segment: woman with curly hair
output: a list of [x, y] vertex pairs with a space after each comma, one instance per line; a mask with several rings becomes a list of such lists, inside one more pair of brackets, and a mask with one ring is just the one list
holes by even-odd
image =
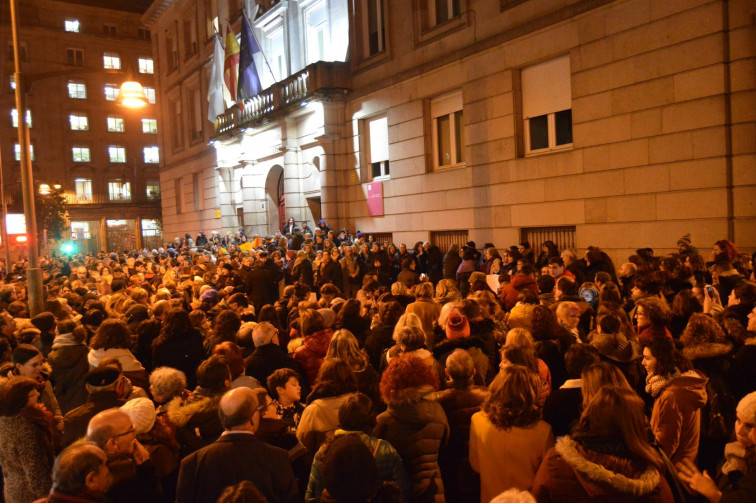
[[140, 362], [131, 351], [133, 344], [131, 334], [125, 322], [117, 319], [106, 319], [100, 325], [90, 343], [90, 351], [88, 355], [90, 370], [98, 366], [101, 360], [112, 357], [117, 359], [121, 364], [124, 375], [130, 379], [134, 385], [145, 388], [149, 385], [148, 374]]
[[208, 354], [212, 353], [214, 347], [219, 344], [226, 341], [235, 343], [237, 334], [242, 322], [240, 316], [234, 311], [230, 309], [226, 309], [219, 312], [215, 317], [213, 330], [211, 332], [205, 342], [205, 349]]
[[438, 380], [429, 367], [414, 355], [403, 355], [392, 359], [382, 377], [380, 385], [381, 396], [389, 409], [377, 417], [375, 436], [387, 440], [399, 453], [409, 473], [412, 484], [412, 499], [415, 503], [444, 502], [444, 490], [438, 463], [438, 453], [442, 446], [446, 444], [449, 434], [449, 425], [443, 409], [439, 403], [431, 398], [438, 387]]
[[377, 372], [369, 362], [367, 355], [359, 346], [357, 339], [349, 330], [343, 329], [336, 331], [333, 336], [329, 345], [326, 355], [326, 360], [335, 358], [339, 358], [348, 364], [355, 374], [358, 390], [368, 396], [375, 404], [379, 403], [380, 398], [378, 388], [380, 378]]
[[490, 385], [488, 398], [484, 402], [480, 411], [472, 416], [470, 432], [470, 465], [481, 475], [481, 502], [487, 502], [503, 491], [513, 488], [525, 490], [530, 488], [541, 461], [547, 452], [555, 443], [550, 425], [541, 420], [541, 407], [537, 404], [541, 382], [537, 372], [519, 365], [512, 365], [503, 369]]
[[192, 390], [197, 386], [196, 373], [197, 367], [207, 356], [200, 333], [192, 325], [187, 312], [180, 308], [171, 308], [166, 314], [159, 337], [153, 342], [153, 367], [167, 366], [180, 370], [186, 375], [188, 389]]

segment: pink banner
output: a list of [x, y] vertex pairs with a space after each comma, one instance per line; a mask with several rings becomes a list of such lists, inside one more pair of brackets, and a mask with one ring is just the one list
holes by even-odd
[[384, 215], [382, 182], [373, 182], [367, 184], [367, 203], [370, 216], [382, 216]]

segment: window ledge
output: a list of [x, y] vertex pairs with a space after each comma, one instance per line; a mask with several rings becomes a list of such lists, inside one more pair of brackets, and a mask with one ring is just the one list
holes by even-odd
[[458, 16], [443, 23], [427, 28], [423, 29], [422, 24], [416, 27], [415, 46], [421, 46], [430, 43], [446, 36], [451, 33], [464, 28], [469, 25], [469, 11], [464, 11]]
[[467, 167], [466, 166], [466, 162], [454, 164], [450, 165], [438, 166], [437, 165], [433, 167], [433, 172], [438, 172], [458, 169]]
[[530, 151], [525, 153], [525, 157], [534, 157], [538, 156], [545, 155], [567, 151], [574, 149], [574, 144], [573, 143], [569, 144], [562, 145], [549, 149], [541, 149], [534, 151]]
[[356, 61], [353, 66], [353, 72], [358, 73], [370, 69], [383, 63], [389, 60], [390, 57], [387, 49], [378, 53], [372, 55], [368, 57]]

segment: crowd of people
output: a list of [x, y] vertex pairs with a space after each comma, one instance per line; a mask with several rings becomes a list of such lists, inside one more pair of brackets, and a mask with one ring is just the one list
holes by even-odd
[[502, 249], [491, 244], [452, 244], [443, 252], [434, 243], [382, 244], [366, 234], [330, 229], [323, 219], [312, 229], [291, 219], [277, 235], [247, 237], [244, 232], [179, 237], [161, 249], [43, 258], [44, 312], [29, 313], [23, 262], [4, 265], [0, 291], [0, 461], [5, 503], [168, 502], [532, 502], [749, 502], [756, 501], [756, 256], [743, 255], [731, 241], [719, 240], [705, 257], [695, 248], [689, 234], [678, 239], [676, 252], [660, 256], [642, 247], [617, 268], [608, 254], [593, 245], [582, 253], [547, 242], [534, 251], [528, 242]]

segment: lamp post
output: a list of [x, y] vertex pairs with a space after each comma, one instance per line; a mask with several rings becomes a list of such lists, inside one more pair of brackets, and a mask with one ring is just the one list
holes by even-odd
[[[39, 249], [34, 198], [34, 184], [30, 153], [30, 145], [29, 128], [25, 119], [27, 111], [26, 90], [24, 79], [21, 70], [18, 12], [18, 0], [9, 0], [10, 4], [14, 66], [15, 98], [18, 115], [18, 136], [20, 148], [20, 164], [23, 204], [26, 223], [29, 255], [27, 273], [27, 288], [29, 303], [30, 316], [34, 316], [43, 311], [43, 300], [42, 277], [39, 258]], [[125, 82], [122, 86], [119, 95], [119, 104], [132, 108], [136, 108], [147, 105], [147, 100], [139, 83]], [[31, 77], [30, 81], [53, 76], [57, 76], [74, 73], [87, 73], [100, 70], [86, 69], [76, 72], [72, 71], [52, 72]], [[121, 98], [122, 94], [129, 97], [128, 101]]]

